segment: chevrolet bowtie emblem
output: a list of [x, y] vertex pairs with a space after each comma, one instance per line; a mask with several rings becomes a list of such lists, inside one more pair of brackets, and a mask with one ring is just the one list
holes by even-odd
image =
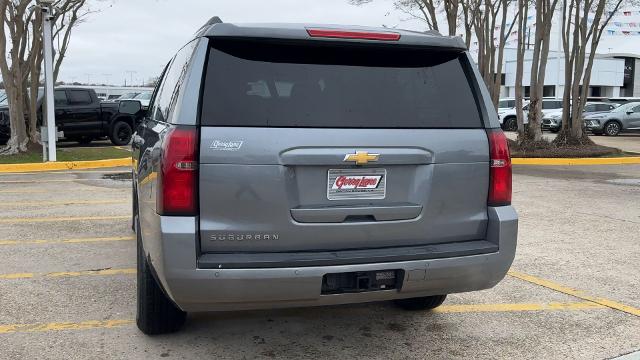
[[380, 156], [379, 154], [369, 154], [368, 152], [364, 151], [356, 151], [356, 153], [354, 154], [347, 154], [344, 159], [345, 162], [352, 161], [356, 163], [358, 165], [365, 165], [369, 163], [369, 162], [373, 162], [378, 161], [378, 160]]

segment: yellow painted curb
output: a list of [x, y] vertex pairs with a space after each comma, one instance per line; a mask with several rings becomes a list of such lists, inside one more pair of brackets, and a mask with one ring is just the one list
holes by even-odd
[[[31, 172], [41, 172], [63, 170], [69, 170], [88, 169], [118, 167], [127, 167], [131, 166], [132, 162], [131, 158], [122, 158], [118, 159], [112, 159], [88, 161], [60, 162], [36, 163], [8, 164], [0, 164], [0, 173]], [[512, 164], [517, 165], [609, 165], [632, 164], [640, 164], [640, 157], [617, 157], [613, 158], [512, 158]]]
[[640, 164], [640, 157], [617, 157], [613, 158], [512, 158], [512, 164], [517, 165], [610, 165], [633, 164]]
[[63, 170], [88, 169], [131, 166], [132, 162], [131, 158], [121, 158], [119, 159], [112, 159], [88, 161], [57, 162], [37, 163], [7, 164], [0, 164], [0, 173], [27, 172], [39, 172]]

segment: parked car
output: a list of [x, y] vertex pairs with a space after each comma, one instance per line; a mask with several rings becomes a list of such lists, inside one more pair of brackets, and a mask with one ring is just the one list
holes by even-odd
[[624, 104], [632, 102], [640, 102], [640, 97], [611, 97], [613, 98], [609, 98], [608, 101], [611, 102], [620, 104]]
[[439, 306], [448, 294], [491, 288], [503, 279], [515, 255], [518, 216], [511, 206], [511, 165], [507, 142], [494, 111], [489, 93], [465, 45], [459, 38], [406, 31], [361, 27], [286, 25], [234, 25], [211, 21], [176, 54], [162, 75], [143, 120], [133, 139], [133, 209], [138, 251], [137, 326], [148, 335], [179, 330], [187, 312], [292, 307], [393, 300], [404, 309], [430, 309]]
[[[542, 129], [544, 130], [548, 130], [552, 132], [559, 132], [562, 127], [562, 123], [563, 109], [556, 110], [545, 111], [543, 116]], [[620, 105], [616, 103], [600, 102], [586, 102], [583, 113], [586, 114], [590, 114], [608, 112], [614, 109]]]
[[515, 107], [515, 102], [516, 102], [514, 98], [504, 98], [499, 100], [498, 105], [498, 112], [511, 109]]
[[616, 136], [621, 132], [631, 130], [640, 130], [640, 102], [630, 102], [621, 105], [609, 112], [588, 115], [584, 117], [586, 128], [596, 135], [600, 135], [604, 134], [610, 136]]
[[[114, 145], [125, 145], [130, 142], [136, 122], [136, 116], [119, 112], [119, 105], [114, 103], [101, 103], [93, 89], [66, 87], [58, 87], [54, 90], [55, 120], [58, 131], [62, 131], [64, 140], [75, 141], [80, 143], [87, 144], [97, 138], [108, 137]], [[4, 138], [8, 139], [10, 135], [8, 108], [0, 114], [0, 140]], [[42, 96], [38, 100], [39, 123], [41, 123], [42, 115]]]
[[148, 92], [146, 91], [138, 94], [129, 99], [132, 100], [136, 100], [140, 102], [143, 108], [148, 108], [152, 94], [152, 92]]
[[[502, 128], [506, 131], [517, 131], [517, 112], [515, 108], [513, 108], [506, 111], [499, 113], [499, 120]], [[560, 99], [550, 99], [546, 98], [542, 100], [542, 109], [544, 112], [552, 110], [562, 109], [562, 105], [563, 101]], [[523, 107], [523, 111], [525, 116], [524, 123], [529, 123], [527, 118], [529, 106], [529, 101], [525, 101]]]

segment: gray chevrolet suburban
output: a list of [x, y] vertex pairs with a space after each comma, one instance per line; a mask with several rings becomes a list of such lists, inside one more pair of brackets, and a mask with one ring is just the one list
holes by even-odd
[[146, 335], [178, 331], [189, 312], [280, 308], [394, 300], [400, 307], [413, 310], [436, 308], [448, 294], [491, 288], [503, 279], [514, 258], [517, 234], [517, 214], [511, 206], [511, 163], [507, 143], [487, 90], [462, 40], [437, 34], [352, 26], [277, 24], [230, 24], [214, 19], [197, 32], [195, 38], [178, 51], [166, 67], [133, 140], [133, 223], [137, 236], [137, 325]]

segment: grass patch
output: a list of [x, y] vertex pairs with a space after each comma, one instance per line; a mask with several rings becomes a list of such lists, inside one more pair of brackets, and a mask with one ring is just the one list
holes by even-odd
[[519, 145], [513, 140], [508, 140], [511, 156], [518, 158], [586, 158], [609, 157], [614, 157], [637, 156], [637, 154], [624, 152], [619, 149], [595, 144], [577, 145], [565, 145], [560, 147], [549, 141], [540, 141], [523, 147]]
[[[113, 147], [100, 147], [88, 148], [61, 148], [57, 149], [57, 161], [85, 161], [124, 158], [132, 156], [130, 151]], [[26, 152], [12, 155], [0, 155], [0, 164], [36, 163], [42, 163], [42, 148], [33, 148]]]

